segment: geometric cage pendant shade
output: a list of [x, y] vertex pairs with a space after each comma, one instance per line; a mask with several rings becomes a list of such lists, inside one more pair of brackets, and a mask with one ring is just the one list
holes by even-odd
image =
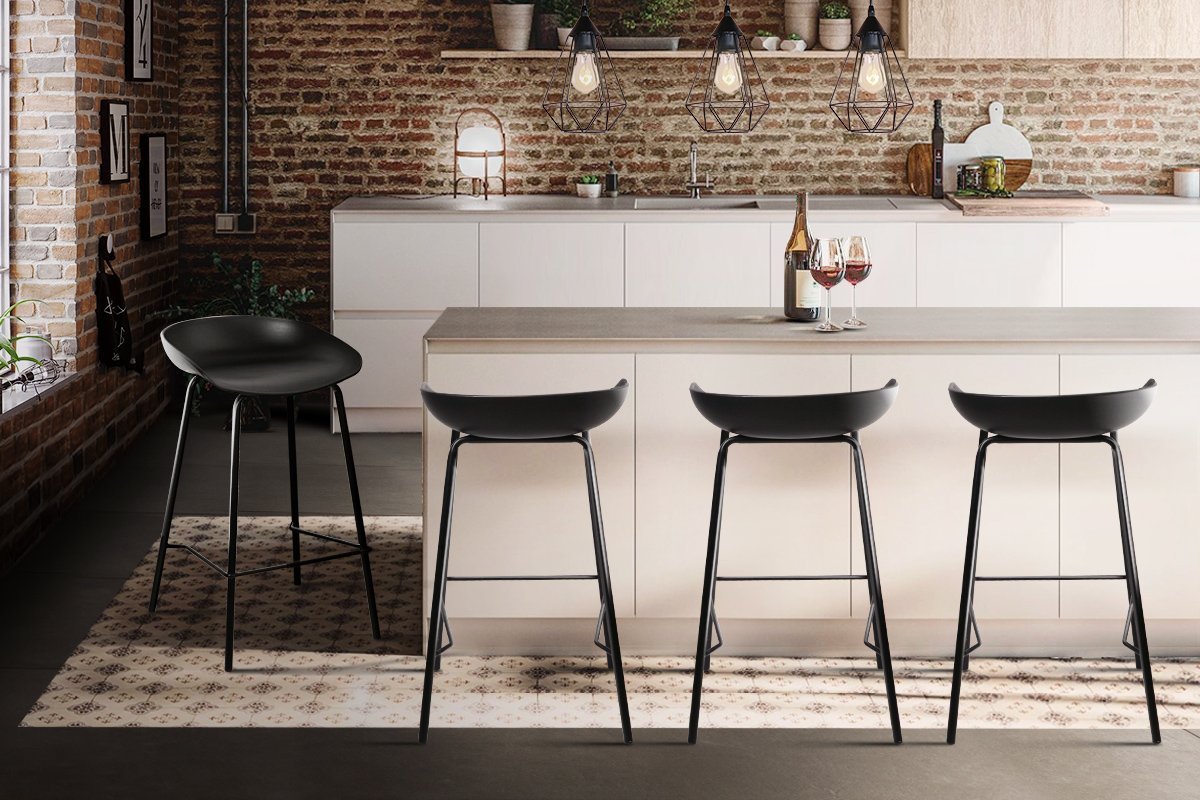
[[561, 131], [576, 133], [602, 133], [611, 130], [626, 107], [623, 91], [615, 67], [605, 45], [603, 37], [590, 18], [588, 0], [584, 0], [579, 19], [570, 34], [571, 48], [561, 52], [555, 63], [555, 71], [543, 94], [542, 107]]
[[869, 5], [868, 16], [855, 36], [850, 49], [841, 66], [829, 106], [846, 130], [852, 133], [892, 133], [899, 129], [913, 108], [912, 97], [901, 66], [890, 38], [876, 17], [873, 2]]
[[716, 133], [725, 132], [745, 133], [753, 130], [770, 106], [766, 91], [746, 38], [733, 19], [728, 0], [726, 0], [723, 16], [712, 36], [698, 64], [694, 80], [684, 105], [703, 131]]

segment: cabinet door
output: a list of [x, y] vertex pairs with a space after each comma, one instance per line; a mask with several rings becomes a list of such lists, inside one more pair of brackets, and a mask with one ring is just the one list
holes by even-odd
[[[705, 563], [715, 463], [720, 434], [695, 408], [688, 390], [693, 380], [712, 392], [777, 394], [847, 391], [850, 383], [849, 356], [685, 355], [639, 355], [637, 361], [637, 612], [639, 617], [697, 618]], [[849, 573], [850, 462], [847, 446], [824, 444], [732, 445], [728, 462], [718, 574], [727, 576]], [[849, 585], [839, 582], [724, 582], [717, 587], [717, 610], [721, 618], [801, 618], [846, 617], [849, 612]]]
[[[582, 449], [574, 443], [553, 444], [469, 444], [460, 449], [450, 555], [451, 575], [486, 575], [596, 574]], [[429, 355], [428, 380], [440, 390], [459, 393], [518, 394], [590, 390], [612, 385], [623, 378], [634, 381], [633, 355]], [[633, 450], [634, 404], [631, 400], [608, 422], [592, 432], [616, 611], [623, 617], [634, 613]], [[599, 612], [599, 594], [595, 580], [532, 582], [455, 582], [448, 588], [447, 609], [452, 621], [456, 617], [580, 617], [594, 619]], [[426, 413], [425, 460], [425, 518], [431, 526], [425, 538], [424, 609], [428, 609], [434, 567], [449, 431]], [[593, 635], [590, 625], [581, 626], [581, 642]]]
[[[974, 461], [979, 432], [957, 414], [950, 402], [946, 386], [953, 381], [969, 391], [1021, 394], [1056, 394], [1058, 389], [1058, 356], [937, 355], [882, 355], [853, 357], [854, 388], [858, 391], [881, 386], [892, 377], [901, 385], [895, 405], [883, 419], [862, 433], [886, 609], [891, 618], [955, 619], [958, 613]], [[1020, 574], [1058, 575], [1058, 445], [994, 445], [989, 452], [985, 478], [978, 575]], [[1058, 582], [979, 584], [974, 608], [980, 618], [1054, 618], [1058, 612]], [[865, 587], [855, 586], [855, 612], [867, 608]], [[862, 564], [861, 533], [854, 540], [854, 565]]]
[[448, 306], [474, 306], [478, 304], [478, 225], [474, 223], [404, 223], [388, 220], [376, 222], [339, 222], [335, 219], [332, 230], [332, 310], [412, 310], [439, 311]]
[[1061, 223], [977, 223], [919, 223], [917, 235], [917, 306], [948, 307], [1053, 307], [1061, 305], [1062, 261]]
[[626, 305], [633, 307], [764, 307], [771, 303], [770, 223], [716, 223], [630, 223], [626, 225]]
[[1125, 0], [1125, 21], [1124, 30], [1125, 58], [1136, 58], [1188, 59], [1200, 58], [1200, 22], [1196, 0]]
[[[1147, 617], [1194, 619], [1200, 616], [1200, 584], [1195, 577], [1200, 558], [1200, 540], [1194, 527], [1200, 515], [1200, 421], [1196, 414], [1196, 398], [1200, 393], [1200, 356], [1099, 356], [1063, 355], [1062, 360], [1062, 393], [1107, 391], [1138, 387], [1151, 377], [1160, 382], [1153, 405], [1141, 419], [1119, 433], [1125, 463], [1135, 546]], [[1062, 567], [1064, 574], [1124, 574], [1110, 449], [1101, 444], [1062, 446]], [[1128, 607], [1123, 582], [1062, 583], [1062, 617], [1067, 618], [1124, 618]]]
[[620, 223], [480, 223], [480, 306], [529, 306], [624, 306], [624, 226]]
[[1088, 222], [1063, 224], [1064, 306], [1130, 307], [1200, 307], [1200, 226], [1193, 222], [1163, 222], [1141, 223]]
[[1123, 14], [1122, 0], [1090, 0], [1082, 4], [1075, 0], [1004, 0], [998, 3], [987, 0], [907, 0], [908, 14], [906, 25], [908, 55], [913, 58], [994, 59], [1038, 58], [1120, 58], [1124, 48], [1121, 27], [1113, 23]]
[[[912, 307], [916, 305], [916, 223], [832, 223], [812, 222], [811, 229], [815, 237], [843, 237], [851, 235], [865, 235], [872, 255], [873, 265], [871, 276], [857, 288], [857, 302], [860, 307]], [[783, 253], [792, 230], [789, 223], [772, 223], [771, 228], [771, 250], [773, 262], [771, 289], [772, 293], [771, 306], [778, 308], [783, 306]], [[844, 282], [833, 289], [832, 301], [836, 308], [849, 308], [851, 301], [851, 287]]]
[[436, 320], [436, 316], [407, 318], [334, 318], [333, 333], [359, 351], [363, 359], [363, 370], [342, 385], [347, 408], [419, 408], [422, 404], [419, 390], [423, 374], [423, 336]]

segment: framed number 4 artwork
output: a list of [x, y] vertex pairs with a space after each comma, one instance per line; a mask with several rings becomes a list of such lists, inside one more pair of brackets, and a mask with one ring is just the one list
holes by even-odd
[[153, 10], [154, 0], [125, 0], [125, 21], [126, 79], [132, 81], [153, 81]]

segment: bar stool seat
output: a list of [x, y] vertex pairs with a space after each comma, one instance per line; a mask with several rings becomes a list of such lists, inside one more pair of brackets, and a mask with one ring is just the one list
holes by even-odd
[[1056, 441], [1099, 436], [1123, 429], [1137, 420], [1147, 411], [1153, 399], [1156, 382], [1152, 379], [1139, 389], [1099, 393], [1045, 396], [1016, 396], [968, 393], [952, 382], [949, 387], [951, 402], [962, 417], [979, 429], [1010, 438]]
[[[875, 654], [877, 666], [882, 670], [894, 743], [902, 743], [902, 731], [895, 688], [864, 461], [858, 431], [880, 420], [893, 404], [898, 392], [898, 382], [891, 379], [884, 387], [867, 391], [827, 394], [775, 396], [733, 395], [706, 392], [693, 382], [690, 389], [693, 402], [703, 417], [720, 429], [696, 651], [688, 740], [692, 745], [697, 741], [704, 674], [710, 670], [711, 654], [723, 645], [715, 608], [717, 583], [724, 581], [798, 581], [865, 580], [870, 604], [863, 644]], [[800, 443], [839, 443], [851, 446], [864, 551], [865, 574], [837, 575], [763, 575], [728, 577], [718, 575], [719, 542], [728, 452], [733, 445], [765, 445]]]
[[[1134, 652], [1135, 667], [1141, 670], [1152, 742], [1161, 742], [1141, 593], [1134, 549], [1126, 476], [1117, 432], [1138, 420], [1147, 410], [1156, 394], [1157, 383], [1150, 379], [1140, 389], [1071, 395], [1021, 396], [968, 393], [952, 382], [949, 386], [950, 400], [960, 415], [979, 430], [971, 497], [946, 741], [955, 744], [963, 674], [969, 669], [970, 654], [983, 645], [973, 607], [976, 582], [1073, 581], [1122, 581], [1129, 605], [1121, 644]], [[1111, 449], [1124, 569], [1123, 574], [977, 575], [983, 483], [987, 452], [994, 445], [1040, 442], [1067, 444], [1102, 443]]]
[[[293, 583], [300, 586], [302, 566], [348, 557], [360, 558], [372, 635], [376, 640], [381, 637], [366, 534], [343, 395], [338, 384], [360, 372], [363, 360], [353, 348], [324, 331], [295, 320], [232, 315], [188, 320], [169, 325], [160, 333], [167, 359], [191, 377], [187, 386], [149, 604], [151, 614], [157, 610], [167, 551], [178, 548], [208, 565], [227, 581], [224, 670], [233, 670], [235, 581], [239, 577], [279, 570], [291, 570]], [[286, 396], [287, 411], [292, 560], [238, 571], [237, 558], [240, 441], [242, 413], [247, 397]], [[235, 395], [231, 417], [231, 445], [228, 555], [224, 568], [191, 546], [169, 541], [191, 412], [191, 400], [202, 380]], [[304, 529], [300, 525], [294, 395], [331, 388], [337, 409], [357, 536], [354, 541]], [[300, 540], [302, 534], [339, 546], [338, 552], [302, 559]]]
[[[620, 380], [614, 387], [602, 390], [554, 394], [501, 396], [452, 394], [436, 391], [425, 383], [420, 388], [427, 411], [451, 431], [436, 555], [418, 742], [424, 743], [428, 740], [435, 673], [440, 669], [441, 655], [453, 645], [445, 604], [448, 581], [557, 581], [596, 580], [599, 588], [600, 611], [593, 642], [606, 654], [609, 668], [613, 670], [624, 743], [632, 743], [631, 726], [603, 526], [594, 454], [588, 433], [611, 419], [621, 408], [628, 393], [628, 381]], [[461, 448], [468, 444], [502, 444], [507, 443], [575, 443], [583, 448], [596, 572], [588, 575], [476, 575], [459, 577], [449, 574], [449, 551], [457, 462]]]
[[161, 337], [167, 358], [185, 373], [200, 376], [217, 388], [233, 394], [256, 396], [290, 396], [323, 389], [351, 378], [362, 369], [362, 359], [358, 352], [344, 342], [310, 325], [294, 320], [247, 316], [226, 316], [196, 319], [170, 325], [162, 331]]

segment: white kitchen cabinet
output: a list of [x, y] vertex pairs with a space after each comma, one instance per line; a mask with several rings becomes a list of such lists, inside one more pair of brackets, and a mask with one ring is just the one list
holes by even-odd
[[[957, 414], [950, 402], [946, 386], [952, 381], [969, 391], [1017, 394], [1056, 394], [1058, 389], [1058, 357], [1053, 355], [856, 355], [853, 359], [854, 390], [877, 388], [893, 377], [900, 382], [896, 404], [882, 420], [862, 432], [884, 596], [890, 619], [955, 619], [958, 611], [978, 431]], [[1058, 446], [1053, 444], [993, 446], [989, 451], [985, 478], [978, 575], [1058, 575]], [[1058, 613], [1058, 582], [978, 584], [974, 609], [980, 618], [1055, 618]], [[868, 607], [865, 587], [855, 586], [855, 613]], [[857, 530], [853, 539], [855, 564], [861, 562], [861, 535]]]
[[1200, 226], [1193, 222], [1080, 222], [1063, 224], [1063, 300], [1065, 306], [1134, 307], [1200, 307]]
[[[637, 609], [638, 617], [694, 618], [698, 615], [706, 552], [714, 473], [720, 433], [695, 410], [688, 388], [693, 381], [711, 392], [776, 394], [847, 391], [850, 385], [850, 356], [800, 355], [652, 355], [637, 357]], [[728, 464], [719, 563], [720, 575], [846, 574], [852, 571], [849, 559], [850, 511], [850, 464], [848, 447], [828, 444], [732, 445]], [[722, 583], [718, 585], [716, 605], [720, 618], [845, 618], [849, 613], [850, 588], [846, 582]]]
[[[595, 566], [582, 447], [572, 443], [466, 445], [460, 450], [450, 556], [451, 575], [595, 574]], [[432, 354], [428, 358], [428, 378], [432, 386], [449, 393], [522, 394], [589, 390], [611, 386], [623, 378], [634, 381], [633, 355], [500, 355]], [[632, 616], [634, 603], [633, 464], [634, 405], [632, 396], [614, 418], [591, 433], [617, 614]], [[449, 585], [446, 605], [452, 626], [454, 618], [530, 617], [535, 618], [570, 617], [595, 618], [599, 612], [599, 595], [596, 581], [554, 582], [454, 582]], [[449, 430], [426, 414], [425, 456], [432, 489], [428, 489], [425, 519], [431, 521], [425, 544], [423, 608], [429, 608]], [[579, 631], [582, 642], [591, 638], [593, 629], [585, 623]]]
[[436, 319], [437, 314], [424, 316], [373, 318], [340, 318], [335, 321], [335, 334], [356, 349], [363, 358], [363, 367], [359, 374], [341, 384], [348, 411], [354, 417], [362, 420], [368, 427], [351, 422], [350, 430], [362, 432], [372, 429], [365, 415], [356, 412], [369, 409], [415, 408], [421, 405], [419, 390], [423, 371], [423, 336]]
[[478, 304], [478, 225], [474, 223], [401, 223], [388, 220], [379, 222], [339, 221], [332, 227], [332, 311], [353, 310], [371, 311], [404, 309], [409, 310], [439, 311], [449, 306], [473, 306]]
[[481, 223], [479, 233], [480, 266], [479, 283], [479, 304], [484, 307], [523, 306], [596, 307], [624, 305], [624, 225], [620, 223], [513, 223]]
[[924, 307], [1054, 307], [1062, 305], [1062, 236], [1060, 223], [1024, 223], [956, 222], [919, 224], [917, 231], [917, 305]]
[[1183, 59], [1200, 59], [1200, 7], [1195, 0], [1124, 0], [1124, 54], [1126, 58]]
[[[861, 235], [866, 237], [873, 261], [872, 273], [858, 288], [857, 300], [860, 307], [912, 307], [916, 305], [916, 223], [831, 223], [813, 222], [810, 226], [814, 236], [819, 238]], [[771, 305], [776, 308], [783, 307], [783, 253], [791, 233], [791, 224], [774, 222], [771, 226], [771, 252], [774, 256], [771, 289]], [[835, 307], [849, 308], [851, 300], [851, 287], [844, 282], [833, 289], [832, 300]]]
[[[1152, 377], [1160, 383], [1154, 402], [1144, 417], [1118, 434], [1124, 456], [1135, 547], [1148, 619], [1192, 619], [1200, 617], [1200, 586], [1195, 571], [1200, 562], [1200, 539], [1195, 528], [1200, 515], [1200, 421], [1195, 414], [1196, 398], [1200, 393], [1200, 357], [1187, 355], [1127, 356], [1063, 355], [1062, 360], [1062, 393], [1076, 393], [1137, 388]], [[1124, 574], [1111, 454], [1107, 445], [1062, 445], [1062, 567], [1064, 574]], [[1124, 618], [1128, 607], [1123, 582], [1062, 583], [1062, 617], [1067, 618]]]
[[[903, 26], [908, 56], [916, 59], [1121, 58], [1125, 48], [1120, 19], [1126, 2], [1147, 2], [1139, 0], [1033, 0], [902, 0], [905, 13]], [[1156, 26], [1163, 23], [1160, 19], [1150, 16]]]
[[698, 220], [690, 223], [628, 223], [625, 227], [625, 257], [626, 305], [633, 307], [701, 307], [742, 306], [763, 307], [770, 304], [772, 280], [779, 277], [769, 267], [778, 260], [772, 260], [770, 222], [705, 222]]

